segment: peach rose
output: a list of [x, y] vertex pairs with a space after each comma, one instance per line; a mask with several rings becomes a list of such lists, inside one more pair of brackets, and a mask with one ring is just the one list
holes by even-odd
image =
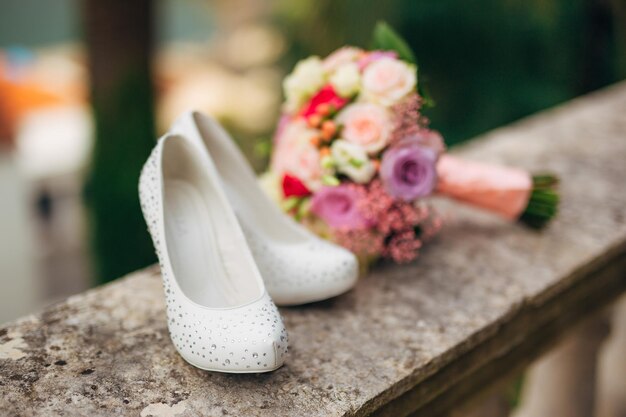
[[374, 154], [383, 149], [388, 143], [391, 131], [392, 125], [388, 111], [384, 108], [378, 105], [370, 103], [354, 103], [344, 108], [337, 117], [337, 122], [343, 126], [341, 136], [347, 141], [360, 146], [369, 154]]
[[362, 93], [366, 100], [376, 102], [385, 106], [391, 106], [399, 101], [415, 90], [417, 80], [416, 67], [399, 60], [389, 57], [384, 57], [373, 62], [365, 68], [362, 79]]
[[281, 178], [285, 174], [289, 174], [298, 178], [311, 190], [317, 189], [321, 184], [322, 171], [320, 154], [317, 148], [311, 144], [311, 139], [319, 134], [317, 131], [309, 128], [303, 119], [297, 119], [290, 122], [286, 125], [276, 141], [271, 163], [272, 170]]

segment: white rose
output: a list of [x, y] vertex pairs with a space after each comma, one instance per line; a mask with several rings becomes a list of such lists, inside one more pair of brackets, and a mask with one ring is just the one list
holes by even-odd
[[361, 78], [358, 66], [356, 63], [347, 63], [339, 67], [330, 78], [330, 81], [339, 95], [343, 97], [349, 97], [355, 94], [359, 91]]
[[320, 58], [316, 56], [312, 56], [297, 63], [292, 73], [287, 76], [283, 83], [283, 87], [288, 107], [298, 107], [302, 104], [312, 95], [324, 85], [325, 81], [325, 76], [323, 67]]
[[374, 166], [369, 159], [364, 149], [357, 145], [342, 139], [336, 139], [331, 146], [331, 156], [336, 166], [337, 171], [346, 175], [357, 183], [366, 183], [370, 181], [374, 175], [376, 171]]
[[376, 102], [385, 106], [391, 106], [399, 101], [411, 92], [415, 90], [417, 78], [415, 66], [406, 63], [391, 57], [385, 57], [375, 61], [367, 66], [363, 74], [362, 83], [362, 93], [365, 99], [371, 101]]

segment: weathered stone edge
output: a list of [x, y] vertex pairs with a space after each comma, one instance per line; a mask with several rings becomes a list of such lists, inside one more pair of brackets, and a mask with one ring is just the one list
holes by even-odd
[[[626, 260], [612, 279], [616, 279], [615, 288], [607, 289], [606, 299], [595, 306], [588, 303], [590, 309], [574, 311], [567, 315], [562, 314], [564, 305], [559, 305], [563, 298], [580, 286], [590, 285], [592, 292], [596, 274], [600, 274], [618, 264], [626, 257], [626, 239], [599, 256], [591, 262], [571, 272], [569, 276], [557, 282], [532, 298], [525, 299], [520, 303], [512, 306], [506, 314], [468, 338], [461, 345], [454, 348], [454, 354], [448, 352], [370, 400], [358, 409], [345, 416], [391, 416], [416, 415], [437, 416], [434, 412], [453, 399], [451, 406], [456, 407], [461, 402], [485, 390], [514, 371], [518, 371], [551, 347], [568, 328], [573, 327], [595, 310], [617, 298], [626, 288], [626, 279], [622, 278], [626, 272]], [[498, 128], [454, 148], [454, 154], [478, 147], [498, 136], [505, 135], [510, 132], [533, 127], [578, 108], [609, 100], [614, 96], [621, 96], [626, 88], [626, 82], [622, 82], [574, 99], [563, 104], [519, 120], [503, 127]], [[478, 365], [464, 374], [476, 376], [446, 383], [445, 379], [452, 376], [441, 377], [442, 372], [450, 368], [466, 365], [472, 361]], [[522, 323], [531, 323], [534, 330], [523, 337], [515, 336], [519, 329], [506, 336], [512, 343], [507, 346], [501, 343], [502, 334], [513, 322], [518, 320]], [[491, 360], [512, 370], [504, 375], [488, 374]], [[499, 354], [488, 356], [490, 343], [499, 348]], [[518, 316], [532, 314], [533, 309], [541, 309], [536, 318], [530, 319]], [[531, 339], [537, 345], [535, 349], [524, 345]], [[544, 334], [541, 339], [536, 340], [529, 335]], [[553, 322], [563, 322], [563, 326], [554, 328]], [[525, 358], [519, 354], [525, 350], [531, 357]], [[490, 378], [480, 377], [486, 372]], [[580, 300], [586, 298], [583, 290]], [[475, 355], [476, 360], [467, 359]], [[603, 295], [601, 289], [598, 298]], [[439, 382], [434, 378], [443, 378]], [[507, 359], [500, 361], [500, 357]]]
[[[370, 415], [396, 417], [411, 415], [416, 417], [427, 416], [437, 416], [448, 411], [514, 373], [519, 371], [555, 343], [566, 330], [575, 326], [582, 320], [620, 296], [626, 289], [626, 239], [591, 262], [573, 271], [558, 284], [559, 289], [549, 288], [537, 296], [541, 303], [534, 299], [525, 299], [522, 303], [512, 306], [508, 313], [467, 340], [461, 348], [457, 347], [453, 355], [444, 354], [439, 364], [431, 364], [427, 374], [422, 368], [371, 400], [349, 416], [361, 416]], [[454, 356], [450, 362], [443, 363], [449, 356]]]

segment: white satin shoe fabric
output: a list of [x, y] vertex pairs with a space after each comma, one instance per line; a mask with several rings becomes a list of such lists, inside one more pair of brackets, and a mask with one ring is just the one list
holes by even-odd
[[356, 257], [347, 250], [317, 237], [279, 210], [260, 188], [253, 171], [233, 140], [216, 120], [196, 112], [189, 112], [182, 115], [171, 127], [170, 132], [180, 134], [195, 144], [202, 153], [209, 153], [228, 199], [236, 214], [269, 293], [277, 305], [296, 305], [327, 299], [346, 292], [355, 285], [358, 275], [358, 263]]
[[288, 344], [287, 335], [278, 311], [267, 292], [243, 233], [224, 192], [214, 163], [206, 152], [198, 152], [197, 146], [183, 136], [168, 134], [160, 139], [142, 170], [139, 186], [141, 207], [159, 259], [167, 304], [168, 326], [173, 343], [180, 354], [187, 362], [201, 369], [233, 373], [264, 372], [279, 368], [284, 362]]

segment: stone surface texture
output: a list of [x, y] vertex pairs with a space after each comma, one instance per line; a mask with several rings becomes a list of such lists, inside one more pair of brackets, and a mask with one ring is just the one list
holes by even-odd
[[[585, 293], [590, 293], [589, 306], [617, 297], [626, 286], [623, 264], [606, 279], [594, 278], [596, 271], [622, 261], [626, 250], [626, 84], [621, 84], [498, 130], [453, 151], [459, 155], [481, 161], [499, 162], [533, 170], [548, 169], [562, 176], [562, 209], [559, 217], [542, 233], [466, 208], [443, 204], [448, 220], [440, 236], [425, 248], [417, 262], [407, 266], [379, 265], [363, 278], [354, 290], [333, 300], [301, 307], [280, 309], [290, 336], [290, 351], [285, 366], [270, 374], [234, 375], [205, 372], [191, 367], [178, 356], [167, 334], [160, 275], [155, 268], [139, 271], [113, 283], [73, 297], [36, 315], [29, 316], [0, 328], [0, 415], [62, 415], [221, 416], [308, 416], [399, 415], [426, 410], [429, 403], [450, 394], [463, 380], [470, 387], [472, 371], [480, 374], [499, 358], [525, 356], [522, 346], [561, 331], [559, 318], [574, 310], [586, 313]], [[537, 330], [542, 317], [546, 317], [543, 334]]]

